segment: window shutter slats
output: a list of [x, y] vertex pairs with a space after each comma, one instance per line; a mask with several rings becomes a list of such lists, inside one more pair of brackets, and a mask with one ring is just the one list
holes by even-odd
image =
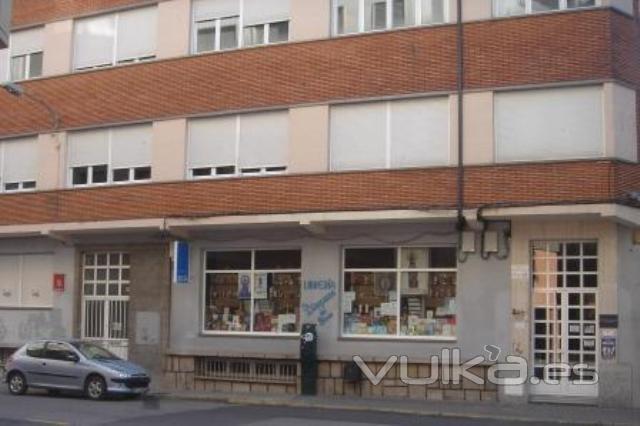
[[24, 55], [35, 52], [39, 52], [43, 50], [44, 41], [43, 40], [43, 27], [36, 28], [11, 32], [10, 44], [11, 56]]
[[115, 128], [112, 131], [112, 169], [125, 168], [147, 166], [151, 164], [152, 127], [148, 123], [143, 125], [130, 126]]
[[447, 97], [432, 98], [391, 102], [391, 167], [413, 167], [435, 165], [446, 165], [449, 161], [449, 102]]
[[213, 117], [215, 118], [199, 119], [190, 121], [189, 126], [188, 158], [189, 164], [189, 168], [208, 167], [213, 167], [235, 165], [236, 137], [236, 117]]
[[240, 11], [240, 2], [237, 0], [195, 0], [193, 3], [193, 11], [194, 21], [198, 22], [199, 21], [239, 15]]
[[603, 122], [602, 87], [576, 87], [567, 88], [506, 92], [495, 94], [495, 130], [498, 161], [543, 160], [598, 157], [603, 155]]
[[330, 142], [332, 170], [350, 170], [384, 168], [386, 164], [386, 103], [370, 103], [366, 104], [345, 105], [333, 107], [331, 111]]
[[70, 167], [104, 164], [108, 164], [109, 150], [108, 130], [91, 130], [79, 132], [69, 134], [68, 139], [68, 162]]
[[26, 139], [4, 142], [4, 163], [2, 180], [2, 184], [29, 181], [36, 181], [38, 172], [38, 159], [37, 138], [26, 138]]
[[288, 111], [277, 111], [243, 115], [240, 119], [240, 152], [239, 167], [246, 168], [273, 166], [286, 166], [288, 163], [289, 129]]
[[77, 69], [101, 65], [112, 64], [115, 39], [115, 15], [102, 16], [87, 18], [76, 21], [74, 32], [74, 67]]
[[157, 27], [157, 7], [149, 7], [147, 8], [137, 9], [125, 12], [119, 14], [118, 21], [117, 61], [151, 56], [155, 56], [156, 49]]
[[244, 5], [244, 26], [247, 26], [288, 20], [290, 17], [290, 0], [245, 0]]

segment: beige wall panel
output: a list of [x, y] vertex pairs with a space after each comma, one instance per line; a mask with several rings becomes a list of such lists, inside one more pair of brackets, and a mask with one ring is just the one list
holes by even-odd
[[38, 167], [37, 190], [52, 190], [64, 187], [64, 141], [66, 138], [66, 133], [56, 133], [54, 134], [40, 134], [38, 137]]
[[152, 180], [156, 182], [181, 180], [185, 179], [185, 162], [187, 134], [187, 123], [186, 119], [178, 119], [174, 120], [159, 121], [153, 123], [152, 154]]
[[191, 4], [190, 0], [169, 0], [158, 3], [158, 25], [157, 56], [159, 59], [187, 55], [189, 52], [190, 30]]
[[298, 41], [327, 38], [330, 36], [331, 12], [331, 0], [291, 0], [291, 41]]
[[293, 173], [318, 172], [323, 172], [328, 171], [329, 165], [329, 106], [325, 105], [308, 107], [294, 108], [290, 109], [290, 146], [289, 171]]
[[50, 23], [45, 25], [44, 30], [44, 37], [43, 76], [49, 76], [69, 73], [71, 70], [71, 66], [73, 46], [73, 21], [69, 19]]

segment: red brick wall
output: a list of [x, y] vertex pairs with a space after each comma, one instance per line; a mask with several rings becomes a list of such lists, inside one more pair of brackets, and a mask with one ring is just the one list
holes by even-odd
[[[431, 168], [396, 171], [379, 171], [186, 182], [166, 183], [20, 194], [0, 196], [0, 225], [170, 217], [229, 215], [361, 210], [455, 208], [456, 168]], [[628, 188], [640, 189], [640, 172], [637, 166], [622, 165], [608, 161], [585, 161], [533, 164], [468, 167], [465, 188], [469, 207], [495, 203], [507, 203], [519, 205], [562, 203], [608, 202]]]
[[117, 8], [140, 4], [157, 3], [159, 0], [13, 0], [13, 7], [12, 26], [18, 27], [35, 24], [39, 24], [57, 20], [70, 18], [81, 15]]
[[[455, 27], [445, 26], [242, 50], [217, 54], [210, 54], [46, 79], [25, 83], [27, 89], [45, 99], [61, 113], [64, 128], [176, 116], [234, 109], [242, 109], [356, 98], [450, 90], [455, 89]], [[610, 27], [614, 20], [621, 25], [633, 25], [633, 20], [621, 21], [617, 13], [606, 9], [500, 20], [469, 24], [466, 29], [467, 88], [474, 88], [610, 78], [614, 78]], [[0, 92], [0, 136], [49, 129], [47, 113], [35, 103]]]

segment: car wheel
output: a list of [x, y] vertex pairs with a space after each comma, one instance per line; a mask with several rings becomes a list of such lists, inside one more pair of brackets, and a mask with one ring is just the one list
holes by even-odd
[[25, 394], [28, 388], [26, 380], [23, 374], [19, 372], [14, 372], [9, 375], [8, 380], [8, 388], [9, 392], [13, 395], [21, 395]]
[[88, 378], [86, 382], [85, 389], [85, 393], [88, 398], [94, 400], [100, 400], [106, 396], [107, 390], [105, 381], [101, 376], [93, 375]]

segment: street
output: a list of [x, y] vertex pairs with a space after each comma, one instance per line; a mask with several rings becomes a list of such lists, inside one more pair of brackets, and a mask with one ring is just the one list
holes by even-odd
[[141, 399], [92, 402], [76, 396], [50, 396], [42, 392], [31, 392], [25, 396], [17, 397], [9, 395], [3, 385], [0, 391], [0, 425], [111, 425], [212, 425], [295, 426], [303, 424], [307, 426], [407, 425], [466, 425], [470, 426], [493, 425], [508, 425], [514, 422], [498, 422], [491, 420], [483, 420], [417, 416], [374, 412], [349, 411], [265, 406], [241, 406], [218, 403], [159, 399], [152, 397]]

